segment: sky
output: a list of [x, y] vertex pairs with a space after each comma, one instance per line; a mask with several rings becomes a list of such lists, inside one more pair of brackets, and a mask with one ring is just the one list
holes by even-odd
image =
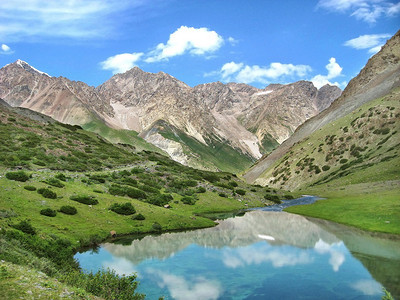
[[289, 83], [301, 80], [310, 80], [318, 88], [328, 83], [337, 85], [343, 89], [351, 79], [356, 76], [371, 56], [375, 54], [386, 41], [400, 29], [400, 1], [390, 0], [246, 0], [72, 0], [0, 0], [0, 67], [20, 59], [51, 76], [62, 76], [97, 87], [115, 74], [124, 72], [136, 66], [147, 72], [155, 73], [162, 71], [169, 74], [191, 86], [215, 81], [228, 82], [243, 82], [262, 89], [272, 83]]

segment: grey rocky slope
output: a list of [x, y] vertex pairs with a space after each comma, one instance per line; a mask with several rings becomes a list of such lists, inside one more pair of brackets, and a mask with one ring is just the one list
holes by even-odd
[[[302, 81], [286, 85], [271, 85], [262, 90], [248, 85], [232, 83], [224, 84], [218, 82], [199, 85], [193, 88], [163, 72], [155, 74], [145, 72], [136, 67], [122, 74], [115, 75], [108, 81], [96, 88], [62, 77], [52, 77], [35, 69], [25, 62], [19, 60], [0, 69], [0, 97], [12, 106], [24, 107], [48, 115], [60, 122], [83, 126], [92, 122], [99, 122], [116, 129], [134, 130], [147, 140], [166, 151], [173, 158], [182, 163], [202, 168], [215, 169], [224, 169], [225, 165], [217, 161], [206, 164], [207, 157], [216, 157], [216, 150], [223, 148], [230, 153], [234, 164], [238, 161], [238, 169], [242, 169], [288, 138], [298, 126], [327, 107], [341, 92], [338, 87], [326, 86], [318, 90], [309, 82]], [[207, 153], [213, 147], [215, 152]]]
[[398, 31], [377, 54], [370, 58], [366, 65], [355, 78], [352, 79], [339, 98], [332, 103], [326, 110], [305, 122], [305, 123], [298, 127], [293, 135], [267, 156], [262, 159], [250, 170], [243, 177], [249, 182], [253, 182], [271, 167], [279, 159], [288, 152], [293, 145], [303, 140], [322, 127], [354, 111], [365, 103], [388, 94], [393, 89], [400, 86], [400, 31]]

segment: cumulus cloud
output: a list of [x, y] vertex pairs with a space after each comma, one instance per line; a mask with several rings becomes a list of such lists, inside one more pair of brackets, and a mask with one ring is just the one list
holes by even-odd
[[348, 13], [353, 17], [371, 24], [375, 23], [381, 17], [385, 16], [394, 17], [400, 13], [400, 3], [393, 3], [389, 1], [383, 0], [320, 0], [317, 5], [317, 8], [322, 8], [331, 11], [335, 12]]
[[368, 52], [372, 54], [374, 54], [379, 51], [386, 41], [387, 39], [391, 37], [391, 34], [385, 34], [387, 33], [383, 34], [380, 34], [362, 35], [356, 38], [349, 40], [344, 43], [344, 45], [358, 50], [363, 49], [369, 49]]
[[369, 296], [380, 295], [382, 294], [382, 289], [381, 285], [374, 280], [370, 279], [363, 279], [365, 280], [360, 280], [356, 282], [351, 284], [351, 287], [365, 295]]
[[5, 44], [1, 44], [0, 50], [0, 54], [11, 54], [15, 52], [9, 47], [9, 46]]
[[144, 1], [112, 0], [105, 0], [101, 1], [95, 0], [76, 1], [72, 0], [64, 1], [17, 0], [10, 1], [0, 1], [0, 39], [17, 41], [24, 40], [31, 38], [55, 37], [81, 39], [100, 37], [104, 38], [114, 33], [116, 28], [122, 20], [120, 18], [116, 23], [111, 16], [115, 12], [125, 11], [129, 8], [134, 8], [143, 5]]
[[311, 80], [316, 88], [318, 88], [318, 89], [327, 84], [340, 86], [342, 85], [337, 82], [332, 83], [330, 80], [335, 78], [341, 76], [342, 68], [336, 61], [337, 60], [334, 57], [330, 58], [329, 63], [325, 66], [329, 74], [325, 75], [321, 75], [321, 74], [314, 76]]
[[107, 261], [103, 262], [102, 266], [106, 269], [108, 268], [114, 270], [117, 274], [121, 276], [124, 275], [130, 275], [136, 273], [136, 270], [134, 264], [133, 264], [128, 260], [124, 258], [113, 258], [113, 260], [111, 261]]
[[152, 51], [149, 54], [145, 61], [148, 62], [155, 62], [169, 59], [169, 58], [187, 53], [195, 55], [202, 55], [214, 52], [220, 48], [225, 40], [216, 32], [210, 30], [207, 28], [198, 28], [182, 26], [169, 36], [169, 39], [166, 44], [162, 43], [158, 44], [156, 48]]
[[189, 279], [191, 280], [186, 280], [184, 277], [166, 273], [161, 271], [153, 270], [149, 269], [148, 273], [158, 277], [157, 284], [162, 288], [167, 287], [173, 299], [182, 300], [190, 299], [197, 300], [211, 300], [218, 299], [222, 294], [222, 289], [220, 283], [216, 281], [206, 279], [200, 276]]
[[227, 249], [223, 251], [222, 261], [226, 267], [231, 268], [236, 268], [251, 265], [257, 265], [263, 263], [271, 263], [275, 267], [293, 266], [298, 265], [311, 263], [313, 260], [308, 254], [304, 252], [296, 253], [285, 252], [274, 250], [270, 250], [269, 246], [265, 245], [258, 249], [254, 249], [253, 247], [246, 247], [235, 249]]
[[118, 73], [122, 73], [134, 67], [141, 57], [142, 57], [143, 53], [122, 53], [124, 54], [119, 54], [108, 58], [104, 61], [100, 63], [102, 69], [107, 70], [111, 70], [114, 74]]
[[232, 45], [234, 46], [239, 43], [239, 41], [232, 37], [228, 37], [228, 42]]
[[331, 244], [331, 245], [327, 243], [320, 239], [321, 240], [317, 241], [314, 247], [317, 253], [322, 254], [329, 253], [330, 255], [329, 263], [332, 267], [332, 268], [335, 272], [339, 271], [340, 266], [344, 263], [345, 259], [345, 255], [340, 251], [339, 252], [340, 248], [343, 248], [343, 242]]
[[247, 83], [259, 83], [266, 84], [273, 80], [284, 79], [288, 77], [304, 77], [307, 73], [311, 71], [311, 67], [306, 65], [302, 65], [284, 64], [277, 62], [272, 63], [268, 66], [262, 66], [254, 65], [250, 66], [243, 63], [230, 62], [223, 65], [220, 70], [205, 75], [219, 75], [222, 82], [227, 82], [231, 81]]

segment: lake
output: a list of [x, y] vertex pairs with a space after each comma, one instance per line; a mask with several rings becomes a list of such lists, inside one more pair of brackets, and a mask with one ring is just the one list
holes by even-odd
[[[110, 268], [121, 274], [137, 273], [140, 283], [138, 291], [146, 294], [148, 299], [158, 299], [161, 295], [168, 299], [355, 299], [381, 299], [383, 285], [395, 298], [400, 299], [400, 239], [393, 236], [374, 234], [326, 221], [304, 217], [279, 211], [285, 204], [251, 211], [240, 217], [229, 218], [221, 221], [216, 227], [186, 232], [168, 233], [160, 235], [148, 235], [141, 238], [124, 238], [115, 243], [104, 243], [99, 248], [74, 255], [85, 271], [96, 271], [102, 268]], [[311, 202], [305, 198], [295, 201]]]

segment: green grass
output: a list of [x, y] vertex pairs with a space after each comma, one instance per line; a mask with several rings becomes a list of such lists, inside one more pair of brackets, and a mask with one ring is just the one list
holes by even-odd
[[227, 172], [240, 173], [249, 167], [254, 162], [252, 158], [244, 154], [239, 150], [232, 147], [225, 142], [227, 141], [220, 141], [217, 137], [213, 136], [206, 138], [207, 145], [204, 144], [186, 134], [180, 130], [164, 122], [160, 121], [159, 125], [160, 133], [163, 137], [183, 144], [185, 149], [184, 151], [188, 156], [197, 161], [197, 165], [210, 169], [216, 169]]
[[93, 132], [98, 134], [107, 140], [113, 143], [117, 143], [133, 145], [139, 152], [144, 150], [156, 152], [167, 155], [167, 154], [157, 147], [150, 143], [146, 142], [143, 138], [139, 137], [137, 132], [132, 130], [122, 130], [124, 129], [119, 130], [111, 128], [106, 125], [102, 121], [98, 120], [95, 120], [83, 125], [83, 129]]
[[374, 184], [369, 183], [351, 185], [334, 190], [324, 192], [322, 189], [313, 189], [306, 191], [328, 198], [324, 200], [320, 200], [311, 205], [295, 206], [287, 208], [286, 211], [303, 215], [325, 219], [366, 230], [376, 232], [381, 232], [395, 234], [400, 234], [400, 191], [398, 188], [400, 181], [394, 181], [392, 182], [378, 182]]

